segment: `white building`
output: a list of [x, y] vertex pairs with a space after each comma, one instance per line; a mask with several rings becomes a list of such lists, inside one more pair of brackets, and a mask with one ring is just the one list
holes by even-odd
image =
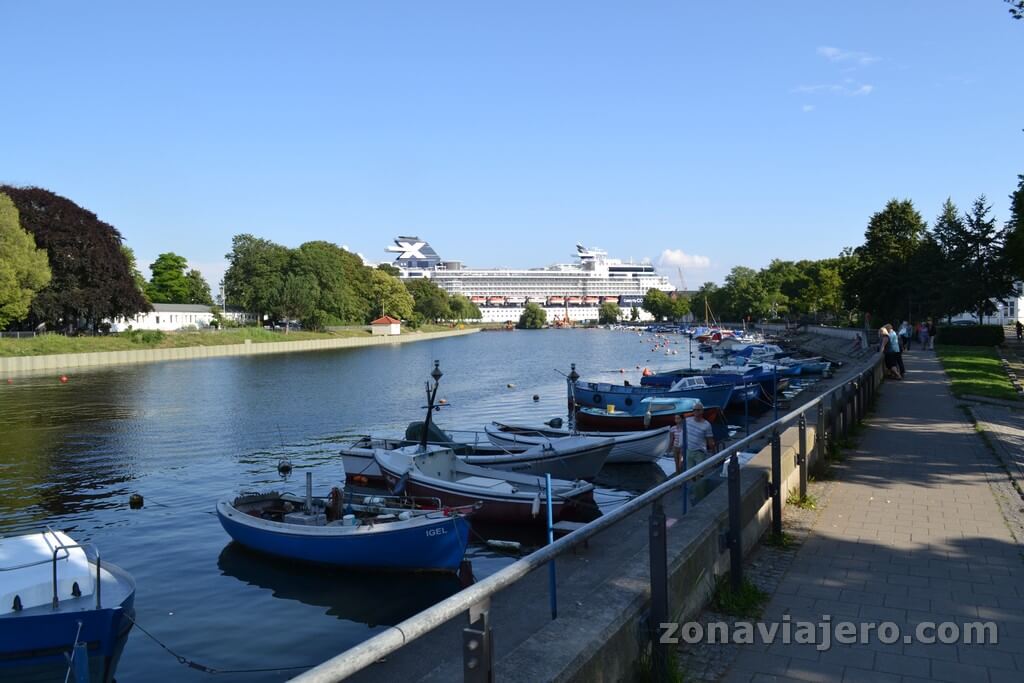
[[[1019, 321], [1024, 323], [1024, 312], [1022, 308], [1024, 304], [1024, 283], [1018, 281], [1015, 285], [1016, 294], [1000, 300], [992, 299], [993, 306], [997, 309], [995, 313], [983, 317], [982, 324], [991, 325], [1007, 325], [1014, 324]], [[964, 312], [952, 317], [952, 322], [963, 321], [978, 322], [977, 314], [970, 312]]]
[[386, 335], [399, 335], [401, 332], [401, 321], [389, 316], [383, 316], [371, 322], [371, 332], [373, 336]]
[[133, 330], [149, 330], [172, 331], [210, 328], [214, 318], [211, 306], [191, 304], [177, 304], [155, 303], [152, 311], [140, 313], [130, 318], [116, 318], [111, 327], [111, 331], [118, 332]]

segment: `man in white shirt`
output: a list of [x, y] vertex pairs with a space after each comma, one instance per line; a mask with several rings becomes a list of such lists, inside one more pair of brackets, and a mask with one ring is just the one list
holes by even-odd
[[715, 452], [715, 442], [711, 423], [704, 418], [704, 408], [701, 402], [697, 400], [693, 409], [693, 416], [688, 418], [686, 422], [687, 440], [687, 464], [692, 465], [700, 463], [710, 454]]

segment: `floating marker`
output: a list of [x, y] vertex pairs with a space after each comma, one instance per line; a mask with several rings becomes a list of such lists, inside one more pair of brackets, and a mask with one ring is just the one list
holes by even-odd
[[532, 398], [534, 402], [539, 401], [539, 395], [535, 394], [534, 394]]
[[515, 384], [511, 383], [508, 383], [506, 387], [510, 389], [515, 388]]
[[68, 381], [68, 376], [66, 375], [61, 375], [59, 379], [61, 383], [67, 383]]
[[129, 505], [131, 509], [141, 509], [144, 505], [144, 500], [142, 495], [136, 493], [131, 495], [129, 499]]

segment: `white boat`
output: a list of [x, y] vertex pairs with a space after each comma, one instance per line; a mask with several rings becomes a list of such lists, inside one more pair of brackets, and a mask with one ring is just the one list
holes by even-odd
[[670, 441], [669, 427], [639, 432], [575, 432], [565, 429], [542, 426], [495, 422], [485, 427], [485, 431], [492, 442], [496, 445], [509, 448], [540, 445], [547, 443], [556, 443], [560, 440], [573, 437], [586, 437], [596, 439], [611, 439], [613, 443], [607, 462], [611, 464], [634, 463], [650, 463], [668, 453]]

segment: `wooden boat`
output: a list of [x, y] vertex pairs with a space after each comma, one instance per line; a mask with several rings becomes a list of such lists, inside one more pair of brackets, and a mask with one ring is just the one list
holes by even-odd
[[301, 561], [366, 569], [457, 571], [469, 540], [469, 524], [465, 516], [472, 510], [420, 510], [394, 507], [384, 497], [348, 499], [340, 492], [327, 499], [308, 496], [307, 500], [288, 494], [272, 493], [250, 494], [219, 501], [216, 507], [217, 516], [226, 532], [236, 541], [252, 549], [268, 554]]
[[528, 445], [536, 445], [577, 436], [598, 439], [612, 439], [613, 446], [606, 462], [610, 464], [635, 463], [647, 463], [655, 461], [668, 452], [670, 440], [669, 427], [635, 432], [576, 432], [569, 429], [495, 422], [484, 428], [488, 436], [496, 445], [510, 448]]
[[678, 398], [692, 398], [700, 400], [706, 407], [715, 407], [723, 409], [729, 402], [734, 386], [732, 382], [720, 382], [714, 383], [707, 378], [696, 376], [679, 378], [669, 387], [629, 386], [606, 383], [578, 381], [568, 384], [568, 398], [571, 411], [573, 404], [583, 407], [604, 408], [612, 404], [617, 411], [628, 412], [644, 398], [653, 397]]
[[[433, 447], [424, 452], [417, 445], [393, 450], [376, 449], [374, 456], [388, 484], [394, 493], [437, 498], [446, 506], [478, 505], [473, 519], [488, 521], [514, 523], [546, 523], [545, 478], [485, 468], [465, 463], [450, 449]], [[560, 519], [566, 509], [593, 502], [593, 485], [589, 483], [552, 479], [552, 514], [554, 519]]]
[[63, 680], [73, 671], [76, 679], [107, 683], [113, 681], [117, 663], [133, 624], [135, 583], [127, 572], [108, 562], [101, 562], [98, 551], [75, 542], [68, 534], [47, 529], [43, 532], [0, 539], [0, 681], [33, 680]]
[[[689, 398], [646, 398], [641, 400], [635, 410], [628, 412], [602, 410], [597, 408], [580, 408], [576, 411], [575, 420], [578, 426], [587, 430], [613, 432], [639, 431], [672, 426], [676, 415], [687, 417], [693, 415], [693, 408], [697, 401]], [[714, 423], [722, 412], [716, 407], [705, 407], [705, 418]]]
[[[446, 432], [430, 424], [427, 445], [449, 448], [468, 464], [508, 471], [542, 476], [546, 473], [565, 479], [593, 479], [604, 465], [614, 444], [608, 440], [598, 440], [581, 437], [552, 444], [525, 444], [508, 447], [494, 444], [485, 432]], [[421, 443], [423, 422], [414, 422], [406, 429], [406, 439], [364, 437], [340, 450], [346, 474], [366, 477], [368, 481], [383, 481], [383, 476], [374, 458], [374, 450], [395, 450]]]

